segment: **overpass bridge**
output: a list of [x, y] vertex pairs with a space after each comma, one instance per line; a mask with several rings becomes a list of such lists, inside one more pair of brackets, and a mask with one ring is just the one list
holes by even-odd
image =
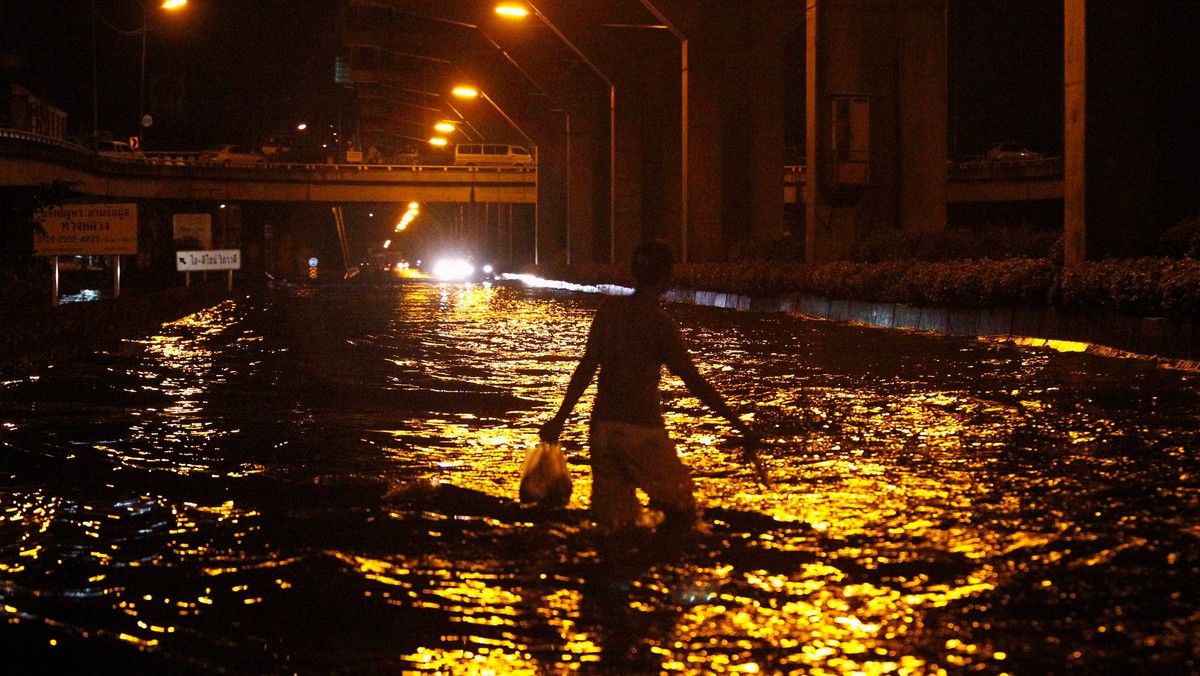
[[0, 186], [42, 185], [57, 180], [79, 182], [78, 191], [100, 197], [139, 199], [354, 203], [384, 202], [536, 204], [537, 200], [537, 168], [301, 163], [255, 165], [223, 165], [181, 155], [161, 154], [140, 158], [104, 157], [79, 146], [11, 130], [0, 130]]
[[[946, 199], [947, 203], [1000, 202], [1063, 199], [1063, 172], [1062, 157], [1009, 161], [947, 161], [947, 190]], [[803, 203], [803, 190], [807, 177], [806, 167], [800, 164], [784, 167], [784, 201], [788, 204]]]
[[[99, 156], [79, 146], [11, 130], [0, 130], [0, 185], [40, 185], [56, 180], [77, 181], [81, 192], [102, 197], [129, 199], [171, 199], [236, 201], [352, 203], [387, 202], [537, 204], [538, 185], [537, 168], [303, 163], [232, 166], [206, 162], [185, 155], [163, 154], [134, 159]], [[947, 162], [947, 202], [978, 202], [1062, 199], [1062, 158], [1048, 158], [1007, 162]], [[807, 172], [803, 165], [783, 167], [783, 201], [789, 204], [802, 203]]]

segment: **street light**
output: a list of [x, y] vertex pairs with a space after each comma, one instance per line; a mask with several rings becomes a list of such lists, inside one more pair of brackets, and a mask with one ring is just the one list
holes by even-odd
[[[139, 117], [137, 129], [139, 140], [145, 127], [149, 127], [150, 120], [145, 113], [145, 85], [146, 65], [147, 35], [149, 27], [148, 2], [143, 2], [143, 18], [141, 32], [142, 41], [141, 50], [141, 67], [139, 101]], [[162, 0], [161, 9], [176, 10], [186, 5], [187, 0]]]
[[[530, 151], [536, 162], [537, 154], [536, 145], [528, 135], [495, 101], [479, 88], [467, 85], [458, 85], [451, 90], [453, 95], [462, 98], [482, 98], [494, 107], [508, 122], [512, 126], [525, 138], [528, 143]], [[540, 211], [540, 207], [535, 200], [534, 231], [534, 265], [539, 264]]]
[[[139, 138], [145, 115], [144, 106], [145, 74], [149, 0], [142, 0], [142, 24], [139, 30], [125, 31], [120, 29], [115, 26], [99, 12], [96, 6], [96, 0], [91, 0], [92, 24], [92, 62], [93, 116], [93, 142], [98, 135], [98, 93], [96, 20], [98, 16], [105, 24], [122, 36], [132, 36], [140, 34], [142, 39], [139, 93], [139, 119], [136, 127]], [[187, 0], [162, 0], [161, 9], [176, 10], [186, 5]]]
[[610, 156], [609, 171], [610, 258], [610, 263], [616, 262], [615, 241], [616, 205], [616, 95], [615, 86], [611, 79], [590, 60], [569, 38], [562, 33], [556, 25], [529, 1], [522, 4], [503, 3], [495, 7], [496, 14], [509, 19], [522, 19], [531, 13], [544, 23], [579, 58], [609, 87]]
[[455, 86], [452, 90], [453, 95], [460, 98], [482, 98], [498, 111], [513, 128], [524, 137], [531, 149], [535, 146], [534, 142], [516, 122], [492, 99], [483, 91], [475, 87], [467, 85]]

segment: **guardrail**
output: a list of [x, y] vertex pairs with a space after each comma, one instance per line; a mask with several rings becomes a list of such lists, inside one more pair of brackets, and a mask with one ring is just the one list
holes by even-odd
[[81, 145], [18, 130], [0, 128], [0, 141], [14, 141], [32, 151], [32, 155], [41, 156], [46, 154], [38, 151], [53, 148], [58, 153], [70, 153], [75, 161], [96, 162], [113, 166], [181, 166], [236, 169], [257, 171], [276, 170], [289, 170], [347, 172], [425, 172], [470, 173], [505, 173], [524, 174], [536, 172], [536, 167], [494, 166], [467, 166], [412, 164], [396, 165], [382, 164], [314, 162], [225, 163], [201, 159], [202, 152], [195, 151], [137, 151], [126, 154], [113, 154], [99, 153]]
[[[0, 139], [40, 145], [44, 148], [54, 148], [59, 153], [66, 151], [74, 154], [76, 159], [124, 165], [173, 166], [186, 166], [241, 169], [248, 170], [272, 170], [276, 169], [309, 171], [362, 172], [534, 173], [537, 167], [489, 166], [471, 166], [408, 164], [397, 165], [383, 164], [311, 162], [277, 162], [233, 164], [200, 160], [201, 152], [183, 151], [155, 151], [143, 152], [140, 157], [125, 157], [110, 155], [99, 155], [89, 148], [73, 143], [18, 130], [0, 128]], [[1061, 176], [1063, 171], [1063, 159], [1058, 156], [1038, 159], [947, 161], [947, 177], [954, 180], [988, 180], [1022, 178], [1041, 178]], [[786, 183], [802, 183], [807, 173], [806, 165], [786, 165], [784, 169]]]
[[1008, 160], [980, 160], [960, 161], [948, 160], [947, 165], [947, 177], [963, 180], [981, 180], [1015, 178], [1040, 178], [1061, 176], [1063, 172], [1063, 157], [1047, 157], [1036, 159]]

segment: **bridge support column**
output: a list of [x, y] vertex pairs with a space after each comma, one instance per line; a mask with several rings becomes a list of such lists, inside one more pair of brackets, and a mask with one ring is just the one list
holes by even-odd
[[567, 170], [567, 126], [564, 118], [562, 126], [543, 136], [547, 140], [540, 142], [537, 148], [538, 180], [537, 192], [538, 196], [534, 217], [534, 251], [531, 259], [540, 264], [561, 264], [566, 262], [568, 234], [566, 230], [569, 219], [568, 207], [571, 199], [568, 189]]
[[[611, 54], [607, 67], [616, 82], [617, 100], [617, 163], [615, 236], [612, 247], [616, 264], [626, 267], [636, 246], [647, 237], [661, 238], [679, 247], [673, 236], [678, 230], [680, 211], [680, 55], [678, 38], [666, 31], [653, 31], [625, 28], [619, 43], [621, 52]], [[636, 54], [638, 58], [628, 58], [628, 54]]]
[[688, 144], [687, 233], [688, 261], [697, 262], [726, 260], [738, 246], [784, 235], [783, 179], [785, 43], [790, 3], [779, 0], [756, 0], [740, 4], [736, 12], [715, 6], [687, 18], [683, 31], [688, 37]]
[[846, 257], [858, 240], [878, 228], [901, 228], [908, 231], [935, 231], [946, 227], [946, 0], [882, 0], [865, 4], [859, 0], [808, 0], [806, 18], [807, 40], [807, 106], [806, 257], [811, 264]]
[[1194, 3], [1131, 3], [1065, 0], [1064, 254], [1067, 266], [1108, 256], [1126, 257], [1153, 254], [1161, 232], [1181, 219], [1195, 214], [1200, 181], [1197, 155], [1200, 139], [1196, 124], [1200, 111], [1194, 94], [1200, 85], [1200, 60], [1194, 47], [1199, 36], [1200, 10]]
[[[567, 210], [567, 259], [574, 265], [598, 262], [595, 242], [602, 234], [607, 235], [607, 209], [603, 209], [596, 203], [597, 197], [608, 194], [603, 185], [597, 185], [607, 174], [607, 144], [602, 154], [598, 150], [599, 136], [595, 127], [585, 116], [572, 115], [570, 123], [569, 140], [570, 147], [566, 163], [569, 191]], [[598, 163], [604, 165], [598, 169]], [[607, 246], [603, 251], [607, 254]]]

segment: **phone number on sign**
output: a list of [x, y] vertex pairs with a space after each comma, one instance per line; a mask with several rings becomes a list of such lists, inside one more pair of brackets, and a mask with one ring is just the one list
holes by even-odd
[[88, 243], [99, 243], [102, 239], [96, 235], [87, 235], [83, 236], [71, 235], [52, 235], [41, 238], [42, 242], [50, 244], [65, 244]]

